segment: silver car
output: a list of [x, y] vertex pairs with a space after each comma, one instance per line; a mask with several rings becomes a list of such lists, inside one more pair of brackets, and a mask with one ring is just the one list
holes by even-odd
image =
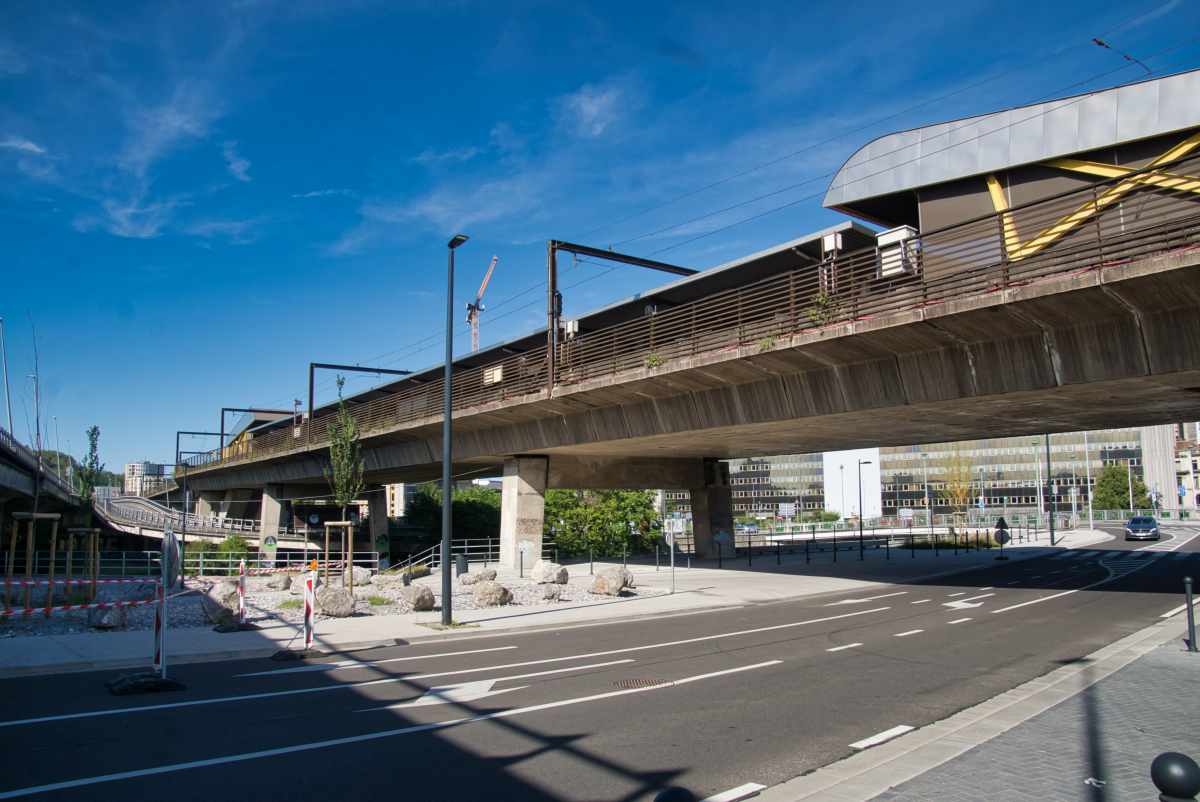
[[1127, 523], [1125, 529], [1125, 540], [1140, 540], [1144, 539], [1153, 540], [1157, 540], [1160, 538], [1158, 524], [1153, 517], [1145, 516], [1134, 516]]

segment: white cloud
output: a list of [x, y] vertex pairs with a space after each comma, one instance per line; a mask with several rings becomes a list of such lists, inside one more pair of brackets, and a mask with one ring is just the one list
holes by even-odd
[[0, 45], [0, 73], [11, 74], [19, 74], [26, 71], [27, 65], [25, 61], [11, 46], [5, 45]]
[[484, 148], [472, 147], [457, 148], [438, 153], [432, 149], [428, 149], [419, 155], [412, 158], [413, 162], [427, 165], [447, 163], [462, 163], [483, 152]]
[[218, 110], [208, 97], [208, 90], [200, 85], [183, 82], [176, 89], [170, 102], [153, 108], [136, 108], [130, 112], [128, 126], [130, 132], [119, 160], [120, 166], [129, 173], [141, 177], [159, 160], [187, 141], [202, 138], [207, 134], [210, 124], [217, 116]]
[[10, 136], [4, 141], [0, 143], [0, 147], [8, 148], [33, 153], [42, 153], [46, 152], [45, 148], [41, 147], [30, 141], [20, 137], [14, 136]]
[[320, 197], [332, 195], [340, 195], [349, 196], [353, 193], [348, 189], [328, 189], [324, 190], [315, 190], [307, 193], [293, 194], [292, 197], [297, 198]]
[[248, 182], [253, 181], [246, 173], [252, 162], [239, 155], [236, 149], [236, 142], [233, 141], [221, 142], [222, 152], [228, 163], [228, 171], [236, 178], [241, 181]]
[[86, 215], [75, 222], [75, 227], [80, 230], [91, 230], [97, 227], [102, 227], [117, 236], [132, 238], [149, 239], [158, 237], [169, 220], [174, 209], [180, 206], [188, 205], [189, 201], [179, 198], [144, 204], [139, 200], [122, 201], [110, 198], [101, 201], [101, 206], [108, 218], [102, 222]]
[[557, 98], [551, 103], [556, 106], [560, 124], [580, 136], [589, 138], [598, 136], [620, 118], [626, 110], [641, 104], [641, 97], [628, 80], [613, 79], [602, 83], [585, 85], [575, 92]]

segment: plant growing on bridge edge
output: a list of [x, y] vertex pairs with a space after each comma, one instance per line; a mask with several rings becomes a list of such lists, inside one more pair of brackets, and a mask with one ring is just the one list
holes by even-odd
[[765, 352], [770, 350], [775, 346], [780, 334], [778, 328], [764, 337], [759, 341], [758, 348], [759, 353]]
[[657, 353], [651, 353], [646, 358], [644, 362], [646, 368], [652, 368], [663, 364], [667, 361], [665, 357]]
[[841, 307], [836, 305], [830, 293], [812, 295], [811, 301], [812, 305], [804, 311], [818, 328], [823, 328], [834, 322], [841, 314]]

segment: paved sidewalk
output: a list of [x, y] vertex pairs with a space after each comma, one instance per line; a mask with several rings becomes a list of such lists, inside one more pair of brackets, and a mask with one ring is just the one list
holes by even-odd
[[763, 802], [955, 802], [962, 800], [1140, 802], [1158, 798], [1148, 775], [1152, 758], [1168, 750], [1200, 757], [1200, 731], [1196, 726], [1196, 700], [1200, 698], [1200, 655], [1185, 652], [1185, 616], [1176, 615], [969, 709], [764, 791], [757, 797]]
[[[775, 553], [756, 554], [750, 567], [745, 556], [725, 560], [718, 570], [716, 560], [694, 561], [691, 570], [677, 557], [674, 595], [614, 599], [610, 602], [506, 607], [456, 612], [454, 620], [479, 626], [442, 633], [420, 624], [440, 622], [440, 612], [319, 620], [316, 627], [317, 648], [330, 652], [442, 639], [459, 639], [527, 630], [598, 624], [648, 616], [684, 614], [913, 581], [993, 564], [998, 551], [942, 550], [939, 555], [917, 549], [915, 558], [903, 549], [892, 549], [888, 560], [884, 549], [868, 549], [860, 560], [857, 548], [839, 552], [837, 564], [827, 543], [825, 552], [813, 552], [808, 564], [803, 553], [781, 554], [778, 566]], [[0, 640], [0, 677], [109, 668], [144, 667], [149, 661], [152, 639], [150, 631], [135, 631], [10, 638]], [[284, 648], [296, 648], [302, 641], [301, 627], [277, 620], [263, 622], [261, 631], [219, 634], [208, 628], [168, 629], [165, 637], [169, 662], [192, 662], [267, 656]], [[671, 572], [666, 564], [656, 571], [652, 558], [629, 563], [637, 588], [671, 589]], [[1074, 530], [1061, 533], [1059, 547], [1080, 548], [1112, 538], [1101, 531]], [[1042, 540], [1005, 549], [1013, 560], [1032, 558], [1051, 550], [1043, 532]], [[573, 585], [590, 586], [587, 561], [566, 561]], [[501, 569], [497, 580], [507, 584], [526, 582], [516, 571]], [[439, 574], [415, 581], [440, 590]], [[618, 563], [596, 561], [595, 572]]]
[[[1107, 802], [1144, 802], [1158, 798], [1149, 775], [1152, 760], [1162, 752], [1175, 751], [1200, 759], [1200, 730], [1197, 726], [1197, 703], [1200, 698], [1200, 655], [1183, 652], [1183, 641], [1176, 640], [1158, 648], [1064, 702], [939, 767], [873, 798], [879, 802], [955, 802], [974, 799], [1009, 800], [1013, 802], [1099, 800]], [[1102, 787], [1086, 784], [1090, 778], [1102, 782]]]

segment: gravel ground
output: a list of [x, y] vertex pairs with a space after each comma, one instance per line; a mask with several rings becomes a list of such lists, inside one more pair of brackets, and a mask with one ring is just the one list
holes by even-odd
[[[128, 607], [125, 627], [114, 630], [98, 630], [87, 626], [87, 611], [53, 612], [48, 620], [41, 614], [34, 614], [27, 620], [17, 616], [0, 617], [0, 638], [124, 631], [148, 631], [153, 627], [154, 613], [152, 605]], [[274, 619], [295, 623], [302, 623], [302, 608], [280, 607], [283, 603], [301, 601], [303, 596], [267, 589], [265, 579], [250, 577], [247, 581], [247, 622], [260, 623]], [[585, 586], [560, 585], [560, 598], [556, 600], [541, 599], [542, 585], [534, 585], [526, 580], [505, 584], [513, 594], [512, 606], [582, 605], [614, 601], [613, 597], [588, 593]], [[374, 615], [415, 615], [396, 590], [386, 590], [371, 586], [355, 587], [356, 603], [355, 616]], [[213, 627], [200, 606], [199, 591], [194, 590], [184, 595], [168, 600], [168, 628]], [[480, 610], [474, 601], [474, 587], [454, 585], [453, 602], [455, 610]], [[663, 595], [664, 590], [635, 588], [623, 592], [622, 599]], [[440, 584], [417, 583], [430, 588], [435, 598], [435, 610], [441, 610]], [[371, 604], [366, 597], [387, 599], [391, 604]], [[190, 582], [188, 588], [206, 587], [212, 583]], [[328, 617], [318, 613], [316, 619], [325, 621]]]

